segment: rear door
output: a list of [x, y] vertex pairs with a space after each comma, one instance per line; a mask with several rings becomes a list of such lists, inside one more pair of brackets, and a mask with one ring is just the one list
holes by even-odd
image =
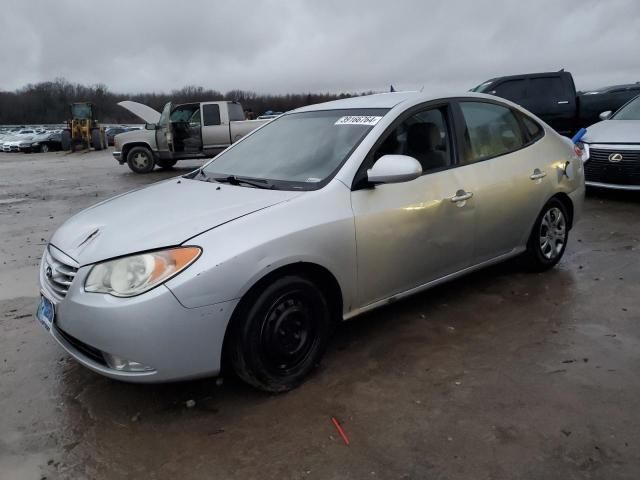
[[160, 158], [167, 158], [171, 156], [174, 149], [173, 146], [173, 133], [171, 127], [171, 118], [172, 105], [169, 101], [164, 107], [162, 111], [156, 127], [156, 141]]
[[462, 127], [458, 136], [461, 140], [460, 148], [464, 153], [464, 166], [459, 168], [475, 179], [474, 197], [477, 219], [477, 226], [473, 251], [473, 263], [478, 264], [512, 252], [524, 245], [535, 220], [550, 190], [550, 172], [544, 171], [541, 160], [549, 155], [543, 151], [544, 145], [539, 140], [543, 135], [543, 129], [531, 119], [533, 135], [529, 133], [523, 126], [520, 112], [500, 103], [483, 100], [468, 99], [458, 101], [455, 109], [457, 122]]
[[224, 108], [226, 104], [219, 102], [204, 102], [201, 104], [202, 126], [202, 133], [203, 149], [205, 152], [212, 151], [218, 151], [227, 147], [230, 143], [230, 133], [228, 115]]
[[557, 75], [530, 77], [527, 86], [527, 94], [525, 100], [520, 104], [525, 108], [540, 117], [557, 131], [563, 134], [569, 134], [573, 131], [577, 109], [575, 91], [572, 80], [565, 75]]

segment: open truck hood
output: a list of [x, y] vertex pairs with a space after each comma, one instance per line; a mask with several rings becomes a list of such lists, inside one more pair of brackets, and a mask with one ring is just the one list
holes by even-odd
[[85, 265], [120, 256], [150, 250], [178, 245], [207, 230], [298, 196], [302, 192], [258, 189], [179, 178], [175, 178], [118, 196], [89, 208], [70, 218], [55, 232], [50, 243], [81, 264]]
[[161, 113], [157, 111], [146, 105], [140, 103], [126, 100], [128, 101], [119, 101], [118, 105], [126, 109], [143, 120], [145, 123], [156, 124], [160, 120]]

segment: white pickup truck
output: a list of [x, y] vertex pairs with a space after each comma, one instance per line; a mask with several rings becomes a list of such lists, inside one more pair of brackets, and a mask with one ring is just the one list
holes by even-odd
[[269, 120], [244, 120], [244, 112], [240, 103], [228, 101], [212, 101], [182, 104], [175, 106], [168, 102], [161, 113], [146, 105], [131, 101], [123, 101], [118, 104], [138, 116], [146, 123], [145, 129], [126, 132], [116, 135], [114, 141], [115, 148], [113, 155], [120, 164], [127, 164], [131, 170], [137, 173], [147, 173], [152, 171], [156, 165], [164, 169], [173, 167], [179, 159], [210, 158]]

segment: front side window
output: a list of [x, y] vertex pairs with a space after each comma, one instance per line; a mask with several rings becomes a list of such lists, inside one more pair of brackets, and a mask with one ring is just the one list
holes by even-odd
[[495, 89], [496, 95], [509, 100], [516, 101], [520, 101], [526, 96], [525, 87], [526, 83], [525, 80], [509, 80], [511, 81], [506, 81], [498, 85]]
[[289, 189], [314, 190], [321, 187], [324, 181], [330, 179], [364, 138], [386, 113], [389, 109], [349, 109], [305, 112], [286, 114], [274, 120], [251, 134], [236, 145], [222, 153], [204, 167], [202, 172], [209, 178], [217, 178], [235, 176], [267, 181], [276, 188]]
[[505, 154], [523, 147], [526, 142], [515, 115], [509, 108], [491, 103], [477, 102], [460, 102], [460, 106], [465, 123], [464, 135], [463, 139], [465, 144], [465, 162], [470, 163]]
[[625, 105], [617, 112], [610, 118], [617, 120], [640, 120], [640, 95]]
[[373, 155], [375, 160], [386, 154], [398, 154], [411, 156], [420, 162], [422, 166], [423, 174], [450, 167], [452, 163], [452, 159], [446, 117], [446, 108], [433, 108], [414, 114], [405, 120], [389, 133]]

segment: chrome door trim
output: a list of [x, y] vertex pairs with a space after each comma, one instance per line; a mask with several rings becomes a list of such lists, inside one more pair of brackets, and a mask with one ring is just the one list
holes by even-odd
[[640, 150], [640, 144], [604, 144], [592, 143], [588, 145], [590, 149], [595, 149], [616, 150]]
[[343, 319], [347, 320], [364, 313], [418, 293], [472, 272], [495, 264], [516, 256], [525, 251], [527, 247], [519, 247], [507, 253], [503, 254], [481, 263], [455, 272], [405, 291], [396, 294], [383, 299], [353, 310], [343, 315]]

